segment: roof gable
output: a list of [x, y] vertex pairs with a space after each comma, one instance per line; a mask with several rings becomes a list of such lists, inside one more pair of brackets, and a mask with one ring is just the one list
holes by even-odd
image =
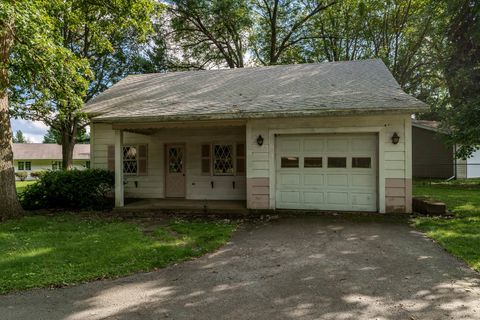
[[325, 112], [400, 111], [408, 113], [418, 111], [425, 108], [425, 104], [402, 91], [400, 87], [381, 60], [363, 60], [357, 61], [311, 64], [285, 65], [263, 67], [200, 71], [178, 72], [128, 76], [89, 102], [84, 109], [94, 120], [110, 122], [121, 121], [216, 119], [229, 119], [286, 116], [296, 113], [313, 114]]

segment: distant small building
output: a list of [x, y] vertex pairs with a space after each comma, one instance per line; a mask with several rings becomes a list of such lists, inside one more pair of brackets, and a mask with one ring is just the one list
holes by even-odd
[[[30, 173], [34, 172], [52, 170], [58, 170], [62, 169], [62, 149], [61, 145], [53, 144], [27, 143], [14, 143], [13, 145], [14, 165], [16, 173], [22, 171], [29, 173], [27, 179], [32, 179]], [[74, 146], [73, 159], [73, 166], [77, 169], [85, 169], [90, 167], [90, 144], [78, 144]]]
[[413, 177], [420, 178], [443, 178], [447, 179], [453, 177], [461, 179], [472, 178], [480, 178], [480, 151], [476, 151], [471, 157], [465, 160], [455, 158], [456, 146], [449, 146], [446, 142], [446, 132], [440, 129], [439, 122], [426, 120], [412, 120], [412, 169]]

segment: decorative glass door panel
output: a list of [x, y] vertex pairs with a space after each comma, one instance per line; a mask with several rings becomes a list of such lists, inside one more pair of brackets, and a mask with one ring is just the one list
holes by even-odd
[[166, 197], [185, 197], [185, 154], [185, 145], [174, 144], [176, 145], [167, 145], [166, 150]]

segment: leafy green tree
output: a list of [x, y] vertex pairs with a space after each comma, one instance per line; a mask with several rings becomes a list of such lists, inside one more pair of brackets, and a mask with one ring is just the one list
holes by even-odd
[[27, 143], [29, 142], [25, 137], [22, 131], [21, 130], [17, 130], [15, 133], [15, 134], [12, 139], [13, 141], [13, 143]]
[[[87, 101], [132, 71], [130, 67], [142, 49], [141, 45], [147, 41], [147, 35], [151, 30], [152, 22], [158, 9], [157, 1], [153, 0], [119, 1], [101, 0], [54, 0], [44, 1], [47, 14], [51, 22], [51, 27], [55, 33], [59, 42], [77, 58], [86, 60], [94, 75], [86, 93], [82, 97], [82, 103]], [[78, 132], [84, 129], [88, 124], [88, 120], [77, 105], [64, 100], [61, 95], [46, 102], [46, 108], [35, 110], [24, 100], [16, 104], [15, 112], [24, 119], [39, 120], [43, 122], [60, 133], [61, 139], [63, 162], [63, 168], [70, 169], [73, 164], [73, 149], [78, 137]], [[19, 98], [25, 97], [23, 92], [29, 90], [28, 86], [20, 84]]]
[[451, 0], [448, 4], [447, 14], [450, 19], [448, 29], [448, 35], [449, 49], [445, 64], [445, 73], [450, 96], [450, 103], [445, 110], [445, 124], [452, 130], [451, 143], [459, 144], [460, 146], [457, 152], [458, 157], [465, 158], [480, 147], [480, 2], [475, 0]]
[[4, 0], [0, 2], [0, 200], [0, 220], [18, 216], [23, 213], [16, 194], [12, 147], [12, 132], [10, 122], [10, 110], [9, 97], [15, 97], [17, 86], [24, 88], [21, 99], [29, 103], [29, 107], [33, 113], [41, 113], [48, 108], [48, 102], [53, 100], [59, 103], [59, 108], [67, 104], [79, 108], [83, 102], [81, 98], [85, 93], [88, 83], [86, 79], [89, 75], [88, 64], [71, 53], [59, 40], [58, 34], [53, 31], [53, 22], [45, 7], [48, 1], [35, 0], [27, 1]]
[[315, 16], [311, 27], [318, 33], [316, 37], [305, 43], [301, 50], [303, 59], [312, 62], [352, 60], [374, 58], [381, 58], [392, 72], [394, 76], [404, 90], [426, 102], [432, 106], [432, 112], [423, 116], [430, 118], [439, 118], [439, 107], [444, 103], [448, 93], [443, 75], [442, 64], [442, 57], [445, 50], [446, 38], [445, 32], [446, 24], [444, 12], [446, 4], [433, 0], [395, 0], [391, 1], [375, 0], [341, 0], [320, 15]]
[[[49, 129], [43, 138], [43, 143], [57, 144], [61, 145], [62, 140], [61, 133], [57, 130], [54, 128], [49, 128]], [[90, 135], [87, 133], [85, 128], [80, 128], [77, 132], [76, 143], [79, 144], [86, 144], [90, 143]]]
[[246, 0], [170, 0], [168, 10], [171, 17], [171, 27], [173, 31], [173, 41], [181, 47], [184, 61], [182, 65], [201, 69], [211, 66], [220, 66], [225, 65], [231, 68], [239, 68], [244, 66], [248, 28], [251, 23], [250, 15]]
[[321, 37], [313, 26], [314, 18], [319, 16], [324, 13], [327, 9], [334, 6], [338, 1], [328, 0], [330, 1], [314, 0], [301, 1], [295, 0], [255, 0], [251, 2], [251, 7], [255, 17], [255, 23], [251, 33], [251, 39], [252, 46], [256, 59], [264, 65], [270, 65], [290, 63], [303, 62], [302, 53], [305, 44], [311, 40]]

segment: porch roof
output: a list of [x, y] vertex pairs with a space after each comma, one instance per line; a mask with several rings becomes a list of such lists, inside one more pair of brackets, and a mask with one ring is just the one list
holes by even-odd
[[428, 108], [425, 104], [404, 92], [380, 59], [312, 64], [287, 65], [234, 69], [161, 73], [128, 76], [89, 102], [83, 109], [95, 122], [168, 121], [265, 118], [335, 114], [380, 113], [388, 112], [405, 113], [412, 113]]

